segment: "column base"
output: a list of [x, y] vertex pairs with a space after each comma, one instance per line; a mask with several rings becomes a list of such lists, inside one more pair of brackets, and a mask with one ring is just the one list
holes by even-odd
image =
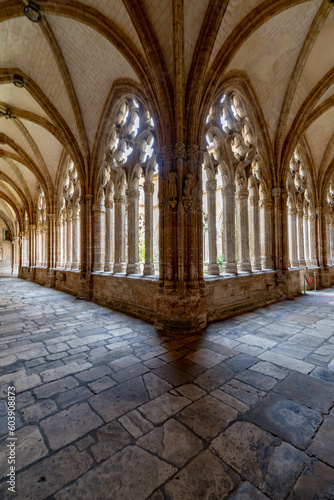
[[199, 290], [188, 290], [184, 293], [179, 292], [175, 288], [171, 289], [164, 289], [159, 294], [157, 302], [157, 314], [155, 322], [155, 328], [169, 333], [173, 333], [187, 336], [191, 333], [197, 333], [201, 331], [205, 328], [207, 323], [206, 302], [205, 296], [201, 294]]
[[297, 262], [299, 262], [299, 267], [306, 267], [306, 263], [305, 259], [301, 259]]
[[107, 264], [106, 264], [104, 268], [104, 272], [112, 273], [113, 271], [113, 263], [109, 263]]
[[217, 263], [209, 263], [208, 268], [208, 275], [218, 275], [220, 274], [219, 267]]
[[114, 263], [114, 271], [113, 269], [114, 274], [125, 274], [127, 269], [127, 264], [124, 262], [120, 262], [122, 263]]
[[236, 274], [237, 270], [236, 264], [234, 263], [223, 263], [222, 269], [223, 273], [230, 274]]
[[245, 272], [250, 273], [251, 271], [251, 263], [249, 262], [238, 262], [237, 267], [237, 271], [240, 272]]
[[103, 272], [104, 270], [104, 265], [102, 264], [94, 264], [93, 267], [93, 272]]
[[258, 271], [262, 270], [261, 263], [258, 259], [257, 261], [252, 261], [251, 263], [251, 267], [252, 271]]
[[155, 275], [155, 271], [154, 266], [153, 264], [145, 264], [144, 267], [143, 275], [146, 276], [151, 276]]
[[[261, 266], [262, 270], [273, 270], [273, 261], [270, 259], [264, 259], [262, 260], [261, 261]], [[297, 267], [299, 267], [298, 264], [298, 260], [297, 263]]]
[[71, 269], [74, 270], [79, 270], [79, 263], [77, 262], [71, 264]]
[[294, 261], [290, 261], [290, 267], [293, 268], [299, 268], [299, 264], [298, 260]]
[[128, 264], [126, 269], [126, 273], [127, 275], [132, 274], [141, 274], [140, 265], [139, 263], [134, 263], [132, 264]]

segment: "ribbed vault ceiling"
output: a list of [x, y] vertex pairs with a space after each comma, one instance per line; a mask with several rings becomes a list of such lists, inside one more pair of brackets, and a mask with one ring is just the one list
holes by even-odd
[[[136, 85], [152, 101], [152, 109], [166, 107], [180, 98], [180, 72], [175, 79], [176, 63], [175, 53], [183, 66], [182, 79], [184, 109], [195, 94], [202, 103], [202, 96], [213, 94], [226, 76], [236, 73], [246, 76], [255, 94], [268, 131], [267, 139], [277, 169], [299, 140], [308, 146], [314, 176], [321, 192], [323, 179], [328, 179], [334, 156], [334, 6], [327, 0], [247, 0], [161, 0], [89, 0], [66, 2], [60, 0], [35, 2], [42, 15], [40, 23], [33, 23], [24, 14], [23, 9], [28, 0], [0, 0], [0, 109], [4, 114], [9, 107], [9, 115], [0, 117], [0, 212], [13, 221], [17, 213], [22, 217], [26, 209], [32, 216], [38, 184], [42, 185], [55, 203], [57, 175], [63, 155], [69, 154], [81, 163], [87, 182], [95, 152], [98, 131], [114, 85], [120, 81]], [[12, 84], [14, 73], [24, 76], [25, 88], [17, 88]]]

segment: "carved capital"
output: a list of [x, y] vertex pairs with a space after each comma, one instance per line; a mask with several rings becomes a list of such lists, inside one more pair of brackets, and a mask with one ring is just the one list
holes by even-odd
[[139, 194], [139, 189], [135, 188], [128, 188], [126, 191], [127, 198], [130, 199], [139, 200], [140, 192]]
[[221, 189], [222, 195], [223, 197], [228, 196], [234, 196], [235, 194], [235, 186], [232, 184], [228, 184], [230, 185], [225, 186]]
[[107, 202], [106, 200], [105, 207], [109, 209], [113, 209], [113, 205], [114, 205], [113, 201], [109, 200]]
[[272, 207], [272, 202], [271, 198], [265, 198], [259, 201], [261, 202], [259, 204], [260, 208], [271, 209]]
[[207, 191], [216, 191], [217, 186], [217, 182], [216, 179], [214, 180], [210, 180], [206, 182], [206, 187]]
[[316, 206], [315, 212], [316, 210], [316, 215], [319, 216], [321, 216], [322, 213], [324, 213], [324, 208], [322, 206], [318, 206], [317, 208]]
[[92, 205], [92, 211], [95, 212], [104, 212], [105, 210], [105, 206], [100, 204], [96, 204]]
[[155, 186], [153, 182], [145, 181], [144, 184], [144, 192], [146, 193], [153, 194]]
[[126, 202], [126, 197], [123, 195], [114, 195], [114, 203], [117, 204], [125, 204]]
[[259, 196], [257, 195], [253, 196], [250, 196], [249, 198], [249, 202], [251, 206], [258, 206], [259, 202]]

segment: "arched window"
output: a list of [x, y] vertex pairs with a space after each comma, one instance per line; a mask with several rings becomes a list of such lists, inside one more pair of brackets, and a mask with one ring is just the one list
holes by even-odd
[[112, 272], [118, 274], [136, 274], [153, 275], [158, 271], [155, 260], [157, 256], [156, 247], [158, 238], [155, 232], [158, 204], [157, 196], [158, 170], [155, 151], [156, 143], [153, 119], [143, 103], [133, 95], [126, 95], [116, 104], [111, 114], [111, 124], [103, 160], [97, 178], [95, 201], [93, 206], [94, 218], [94, 272]]
[[62, 178], [61, 190], [59, 196], [58, 225], [58, 246], [57, 267], [66, 269], [79, 270], [80, 266], [80, 200], [81, 194], [80, 181], [78, 177], [78, 172], [72, 160], [68, 157], [66, 161], [66, 168]]
[[272, 204], [270, 192], [270, 183], [258, 145], [255, 128], [242, 95], [236, 91], [232, 91], [219, 97], [210, 109], [206, 120], [205, 139], [206, 151], [203, 168], [203, 181], [204, 273], [212, 275], [223, 273], [238, 273], [273, 269], [271, 231], [271, 216]]
[[299, 144], [295, 150], [290, 159], [286, 181], [286, 185], [288, 196], [287, 200], [288, 214], [289, 261], [290, 267], [295, 268], [317, 265], [316, 252], [315, 210], [310, 187], [308, 187], [309, 182], [305, 163], [303, 160], [302, 149]]

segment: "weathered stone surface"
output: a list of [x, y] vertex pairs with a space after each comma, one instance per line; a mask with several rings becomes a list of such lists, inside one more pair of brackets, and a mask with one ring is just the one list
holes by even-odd
[[169, 393], [165, 393], [151, 401], [138, 408], [141, 413], [145, 415], [145, 417], [155, 424], [161, 423], [171, 416], [177, 413], [186, 406], [191, 403], [191, 401], [181, 396], [176, 396]]
[[28, 408], [22, 410], [22, 414], [25, 422], [28, 423], [36, 422], [57, 411], [57, 406], [53, 400], [49, 399], [50, 400], [45, 400], [41, 402], [28, 407]]
[[[134, 491], [136, 500], [145, 500], [159, 485], [164, 483], [168, 478], [176, 472], [175, 468], [147, 452], [135, 446], [130, 446], [119, 452], [93, 470], [87, 473], [76, 481], [72, 486], [65, 488], [55, 495], [56, 500], [73, 500], [73, 498], [91, 498], [104, 499], [106, 490], [110, 498], [120, 500], [128, 500], [134, 498]], [[143, 477], [143, 470], [146, 472]]]
[[48, 451], [43, 439], [37, 426], [28, 426], [22, 428], [15, 432], [15, 440], [8, 436], [6, 436], [0, 440], [0, 478], [3, 478], [9, 471], [9, 466], [8, 461], [9, 451], [8, 444], [15, 443], [15, 453], [16, 459], [15, 466], [17, 471], [47, 455]]
[[261, 398], [265, 396], [264, 392], [240, 381], [233, 378], [230, 382], [221, 386], [221, 390], [225, 392], [246, 404], [252, 405], [258, 402]]
[[313, 441], [308, 449], [308, 452], [325, 462], [330, 466], [334, 467], [334, 415], [329, 415], [331, 416], [326, 417], [323, 423], [317, 433]]
[[90, 363], [79, 364], [75, 362], [73, 362], [55, 369], [47, 370], [40, 372], [44, 382], [48, 382], [56, 380], [71, 374], [77, 373], [81, 371], [87, 370], [87, 369], [92, 367], [92, 364]]
[[[112, 369], [113, 371], [117, 371], [128, 367], [141, 361], [140, 358], [137, 357], [133, 355], [129, 355], [115, 360], [109, 363], [109, 365]], [[111, 348], [111, 345], [106, 347]]]
[[309, 463], [295, 484], [288, 498], [290, 500], [312, 500], [319, 499], [330, 500], [334, 498], [334, 469], [315, 459], [311, 459]]
[[225, 382], [233, 377], [233, 370], [226, 366], [226, 362], [225, 362], [210, 369], [195, 379], [194, 382], [205, 390], [210, 391], [216, 388]]
[[90, 448], [95, 459], [98, 463], [108, 458], [116, 452], [123, 448], [131, 443], [132, 436], [121, 426], [118, 422], [114, 421], [100, 428], [96, 433], [97, 439], [97, 443]]
[[178, 387], [177, 388], [177, 392], [184, 396], [185, 397], [193, 401], [195, 401], [199, 399], [204, 396], [206, 392], [194, 384], [185, 384], [185, 385]]
[[138, 438], [137, 444], [174, 465], [180, 467], [200, 452], [203, 448], [203, 444], [201, 440], [180, 423], [174, 419], [170, 419], [160, 427], [157, 427], [147, 434], [139, 439]]
[[211, 396], [206, 396], [201, 399], [193, 403], [179, 414], [177, 418], [200, 436], [206, 439], [209, 439], [214, 437], [220, 432], [233, 420], [237, 417], [237, 411], [233, 409], [229, 406], [219, 401]]
[[55, 415], [47, 418], [40, 423], [49, 441], [51, 449], [56, 450], [67, 444], [68, 444], [83, 436], [88, 432], [101, 426], [103, 422], [95, 412], [91, 409], [87, 403], [81, 403], [73, 406], [67, 409], [62, 411]]
[[320, 380], [334, 384], [334, 371], [326, 369], [326, 368], [317, 367], [311, 372], [310, 376], [314, 377]]
[[202, 348], [185, 357], [188, 359], [207, 368], [211, 368], [216, 365], [227, 359], [227, 357], [217, 352], [214, 352], [208, 349]]
[[234, 493], [228, 497], [228, 500], [268, 500], [268, 497], [250, 483], [242, 483], [244, 484], [240, 485]]
[[264, 353], [259, 356], [259, 360], [260, 359], [270, 362], [291, 370], [295, 370], [306, 374], [310, 373], [315, 366], [312, 364], [281, 354], [270, 351]]
[[288, 369], [280, 368], [271, 363], [267, 362], [260, 361], [249, 368], [249, 369], [275, 378], [281, 380], [285, 378], [289, 373]]
[[109, 367], [105, 365], [101, 365], [101, 366], [94, 367], [79, 373], [76, 373], [76, 378], [77, 378], [81, 381], [86, 382], [90, 382], [98, 379], [110, 374], [112, 371]]
[[[47, 498], [61, 488], [63, 485], [68, 483], [84, 473], [89, 469], [93, 461], [90, 455], [86, 452], [79, 453], [73, 445], [56, 453], [49, 457], [45, 458], [22, 473], [18, 474], [16, 484], [16, 497], [28, 500], [39, 500]], [[8, 491], [6, 483], [0, 484], [0, 497], [4, 500], [13, 499], [13, 493]]]
[[147, 393], [145, 387], [141, 378], [138, 378], [113, 387], [99, 394], [94, 396], [90, 399], [90, 403], [97, 412], [101, 415], [105, 422], [109, 422], [148, 401]]
[[120, 418], [119, 420], [122, 424], [135, 438], [139, 437], [153, 429], [152, 423], [142, 416], [139, 411], [133, 410]]
[[79, 385], [78, 381], [70, 376], [63, 379], [48, 383], [49, 384], [44, 384], [40, 387], [34, 389], [34, 392], [39, 399], [48, 398], [53, 395], [58, 393], [67, 391]]
[[327, 412], [334, 404], [334, 384], [328, 383], [324, 381], [298, 373], [293, 372], [280, 384], [275, 389], [276, 392], [292, 400], [323, 412]]
[[243, 342], [250, 345], [268, 349], [273, 347], [277, 345], [277, 342], [260, 337], [261, 336], [251, 335], [248, 334], [238, 338], [239, 342]]
[[238, 411], [243, 412], [248, 411], [250, 407], [250, 406], [244, 403], [243, 402], [219, 389], [216, 389], [209, 394], [231, 407]]
[[60, 408], [64, 408], [84, 400], [91, 397], [92, 393], [87, 387], [81, 386], [61, 393], [57, 396], [56, 401]]
[[153, 373], [147, 373], [143, 375], [143, 377], [144, 383], [148, 392], [150, 399], [153, 399], [170, 390], [174, 387], [170, 384]]
[[246, 355], [247, 354], [239, 354], [233, 358], [226, 361], [226, 366], [230, 368], [233, 372], [238, 373], [245, 370], [246, 369], [250, 368], [252, 365], [258, 361], [258, 359], [254, 357]]
[[113, 386], [116, 384], [110, 377], [106, 376], [99, 379], [88, 384], [87, 384], [91, 391], [96, 394], [100, 393], [100, 392]]
[[308, 457], [304, 453], [281, 441], [253, 424], [244, 422], [236, 422], [214, 439], [210, 448], [220, 456], [224, 461], [248, 480], [266, 492], [270, 498], [279, 499], [285, 498], [289, 490], [296, 479]]
[[264, 391], [268, 391], [274, 387], [277, 383], [276, 379], [267, 375], [261, 374], [250, 370], [246, 370], [236, 376], [236, 379], [241, 381], [258, 389]]
[[239, 480], [239, 476], [218, 458], [207, 450], [199, 455], [191, 462], [169, 482], [168, 482], [164, 488], [168, 498], [174, 499], [191, 500], [200, 500], [221, 499], [225, 498], [234, 488]]
[[180, 370], [176, 368], [171, 363], [162, 366], [156, 369], [154, 369], [154, 373], [166, 381], [174, 386], [182, 385], [187, 382], [193, 378], [190, 374]]
[[320, 413], [292, 401], [285, 399], [280, 395], [274, 394], [270, 394], [248, 413], [245, 417], [263, 428], [300, 448], [305, 449], [308, 445], [312, 437], [320, 424], [322, 420]]

